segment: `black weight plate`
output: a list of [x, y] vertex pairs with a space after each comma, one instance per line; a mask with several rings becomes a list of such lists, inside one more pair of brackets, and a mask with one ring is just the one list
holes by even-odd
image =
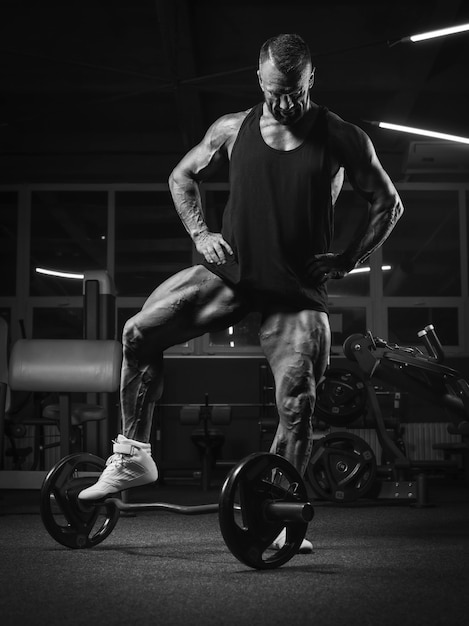
[[359, 341], [363, 341], [365, 335], [359, 334], [353, 334], [346, 338], [343, 344], [343, 350], [345, 357], [351, 361], [356, 361], [356, 357], [354, 348], [358, 343]]
[[105, 462], [98, 457], [90, 454], [72, 454], [62, 459], [50, 470], [45, 479], [40, 493], [40, 510], [43, 523], [49, 534], [59, 543], [70, 548], [90, 548], [103, 541], [112, 531], [119, 518], [119, 511], [113, 504], [91, 504], [81, 503], [77, 498], [78, 493], [94, 483], [105, 466]]
[[343, 432], [339, 432], [330, 434], [319, 440], [313, 448], [310, 461], [307, 470], [307, 477], [315, 492], [324, 499], [335, 502], [350, 502], [366, 495], [372, 489], [376, 476], [376, 458], [370, 446], [361, 438], [351, 433]]
[[365, 385], [359, 376], [349, 370], [335, 369], [331, 369], [326, 372], [324, 380], [318, 385], [315, 409], [315, 415], [330, 425], [341, 427], [347, 426], [353, 422], [358, 416], [362, 415], [365, 409], [367, 398]]
[[[305, 536], [308, 522], [268, 520], [265, 515], [266, 506], [272, 502], [307, 502], [308, 498], [305, 484], [301, 476], [293, 466], [284, 458], [270, 453], [254, 453], [243, 460], [231, 470], [222, 487], [219, 504], [219, 521], [222, 534], [226, 544], [235, 557], [244, 564], [256, 569], [271, 569], [283, 565], [297, 553]], [[286, 528], [286, 543], [278, 552], [267, 550], [283, 529]]]

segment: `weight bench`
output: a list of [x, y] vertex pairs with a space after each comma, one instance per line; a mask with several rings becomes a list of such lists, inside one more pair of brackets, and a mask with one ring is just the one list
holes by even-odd
[[[70, 454], [70, 439], [72, 426], [81, 425], [89, 421], [101, 420], [107, 417], [107, 410], [99, 405], [75, 404], [71, 403], [71, 393], [113, 393], [119, 388], [122, 353], [121, 343], [113, 340], [56, 340], [39, 339], [35, 340], [19, 340], [13, 346], [8, 369], [8, 382], [10, 389], [20, 391], [58, 393], [59, 405], [52, 405], [45, 408], [43, 413], [44, 423], [56, 423], [60, 431], [60, 449], [61, 457]], [[5, 408], [0, 406], [0, 419], [3, 424]]]
[[[185, 405], [181, 407], [180, 414], [180, 420], [181, 424], [186, 425], [195, 426], [202, 422], [202, 426], [193, 430], [191, 436], [191, 440], [198, 449], [201, 459], [201, 487], [206, 492], [210, 487], [212, 469], [217, 465], [221, 464], [217, 459], [217, 455], [225, 441], [225, 435], [220, 429], [209, 427], [209, 421], [214, 426], [226, 426], [230, 424], [231, 420], [231, 406], [227, 405], [210, 405], [208, 402], [208, 396], [206, 394], [205, 405]], [[234, 465], [230, 461], [229, 466]]]

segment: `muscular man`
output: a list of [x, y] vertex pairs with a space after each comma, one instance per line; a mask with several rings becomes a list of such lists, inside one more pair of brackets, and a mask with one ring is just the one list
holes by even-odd
[[[110, 493], [154, 481], [158, 477], [149, 442], [153, 411], [163, 389], [163, 350], [201, 335], [234, 325], [253, 309], [262, 312], [260, 343], [274, 376], [279, 423], [271, 450], [286, 457], [301, 473], [305, 472], [313, 443], [311, 421], [315, 400], [316, 386], [327, 366], [330, 348], [326, 280], [342, 278], [384, 242], [404, 210], [396, 190], [380, 163], [366, 133], [311, 100], [315, 72], [307, 45], [298, 35], [287, 34], [269, 39], [260, 50], [258, 79], [265, 100], [247, 111], [225, 115], [212, 124], [202, 141], [185, 155], [170, 176], [169, 185], [176, 209], [204, 262], [171, 276], [152, 293], [140, 312], [126, 323], [123, 335], [124, 357], [121, 384], [122, 433], [114, 444], [114, 452], [97, 484], [80, 493], [80, 499], [101, 498]], [[369, 204], [369, 221], [340, 255], [329, 252], [333, 232], [333, 208], [344, 181], [344, 170], [354, 188]], [[210, 232], [204, 219], [199, 190], [200, 183], [227, 160], [230, 164], [230, 196], [224, 213], [222, 233]]]

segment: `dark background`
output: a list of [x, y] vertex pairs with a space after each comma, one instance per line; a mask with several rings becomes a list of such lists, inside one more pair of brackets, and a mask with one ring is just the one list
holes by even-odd
[[[420, 43], [396, 43], [401, 37], [469, 21], [469, 6], [464, 0], [372, 0], [312, 2], [308, 0], [220, 1], [149, 0], [5, 1], [0, 6], [0, 182], [65, 181], [166, 181], [171, 168], [188, 148], [200, 139], [209, 125], [222, 114], [246, 109], [261, 99], [256, 72], [258, 49], [267, 38], [280, 32], [299, 32], [309, 44], [318, 69], [312, 97], [348, 120], [361, 125], [370, 135], [385, 166], [396, 180], [405, 174], [409, 143], [417, 137], [378, 129], [366, 122], [382, 120], [461, 135], [467, 134], [469, 35], [462, 34]], [[461, 159], [467, 159], [467, 152], [461, 152]]]

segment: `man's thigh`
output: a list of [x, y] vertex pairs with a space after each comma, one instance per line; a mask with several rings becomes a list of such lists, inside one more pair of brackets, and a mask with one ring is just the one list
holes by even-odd
[[152, 344], [157, 343], [163, 349], [176, 344], [184, 342], [205, 333], [223, 329], [240, 321], [249, 311], [247, 301], [220, 278], [200, 264], [183, 270], [172, 276], [156, 288], [146, 301], [141, 311], [132, 320], [138, 329]]
[[260, 337], [261, 345], [272, 369], [274, 376], [280, 375], [283, 369], [303, 362], [306, 369], [311, 369], [316, 381], [320, 380], [329, 362], [330, 346], [331, 341], [329, 321], [327, 313], [310, 310], [292, 311], [287, 310], [269, 311], [265, 316], [261, 324]]

